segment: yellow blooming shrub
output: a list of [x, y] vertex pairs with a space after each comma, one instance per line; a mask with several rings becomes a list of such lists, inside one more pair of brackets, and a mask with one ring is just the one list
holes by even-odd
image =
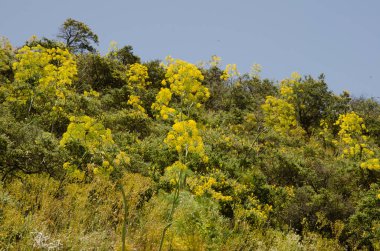
[[362, 118], [354, 112], [351, 112], [346, 114], [341, 114], [338, 119], [335, 123], [335, 125], [339, 126], [338, 139], [333, 141], [334, 144], [341, 149], [342, 152], [341, 157], [347, 157], [361, 160], [363, 162], [359, 165], [365, 169], [376, 170], [380, 170], [380, 166], [379, 159], [375, 157], [375, 151], [370, 147], [369, 142], [369, 136], [364, 135], [367, 131], [363, 118]]
[[[168, 221], [168, 228], [172, 223], [172, 219], [175, 209], [178, 204], [180, 191], [186, 184], [186, 176], [192, 172], [188, 168], [187, 164], [189, 153], [198, 155], [205, 162], [209, 161], [205, 153], [203, 141], [198, 129], [197, 124], [194, 120], [190, 119], [191, 111], [201, 108], [203, 102], [207, 101], [210, 95], [209, 90], [201, 82], [204, 78], [200, 70], [194, 65], [182, 60], [177, 60], [167, 57], [167, 65], [163, 65], [166, 70], [165, 79], [161, 82], [166, 87], [161, 89], [157, 95], [156, 100], [151, 106], [152, 110], [159, 112], [158, 118], [165, 120], [169, 120], [169, 117], [174, 118], [174, 124], [168, 134], [164, 141], [170, 149], [177, 151], [179, 160], [175, 162], [170, 166], [166, 168], [164, 177], [169, 177], [170, 183], [176, 187], [172, 203], [172, 209], [169, 214]], [[177, 104], [170, 104], [172, 100], [173, 94], [176, 98]], [[164, 240], [166, 230], [163, 230], [162, 241]]]
[[368, 161], [362, 162], [360, 166], [365, 169], [374, 170], [380, 170], [380, 160], [377, 158], [369, 158], [371, 159], [366, 160]]
[[[190, 118], [190, 114], [191, 110], [200, 108], [203, 102], [205, 102], [210, 96], [209, 90], [200, 83], [204, 78], [200, 70], [194, 65], [185, 61], [169, 57], [166, 59], [167, 64], [163, 65], [166, 70], [165, 79], [161, 82], [166, 87], [161, 89], [157, 95], [156, 100], [152, 105], [152, 109], [158, 112], [157, 118], [161, 118], [165, 120], [173, 117], [175, 122], [164, 141], [169, 148], [177, 151], [180, 160], [186, 165], [188, 154], [195, 154], [201, 157], [204, 162], [208, 162], [208, 157], [206, 156], [202, 138], [199, 133], [196, 122]], [[170, 104], [174, 95], [179, 104]]]
[[100, 146], [104, 147], [108, 147], [113, 145], [114, 143], [110, 129], [105, 129], [103, 125], [95, 120], [95, 119], [88, 116], [80, 116], [78, 117], [72, 116], [66, 132], [64, 133], [60, 142], [60, 146], [65, 146], [68, 142], [72, 141], [76, 141], [82, 144], [90, 153], [94, 153]]
[[251, 197], [248, 197], [244, 205], [238, 204], [237, 204], [234, 213], [235, 211], [235, 217], [238, 219], [247, 221], [257, 226], [260, 226], [266, 223], [268, 219], [269, 215], [272, 210], [272, 206], [267, 204], [261, 204], [259, 200], [253, 196], [249, 196]]
[[195, 195], [199, 196], [203, 196], [204, 194], [208, 194], [214, 199], [218, 201], [232, 201], [232, 197], [223, 195], [222, 193], [214, 190], [213, 186], [217, 185], [218, 184], [217, 180], [213, 177], [207, 177], [201, 176], [200, 181], [201, 184], [195, 187]]
[[90, 155], [91, 157], [89, 163], [78, 163], [66, 162], [63, 167], [74, 176], [79, 177], [83, 177], [84, 174], [78, 169], [80, 165], [82, 170], [86, 170], [95, 174], [104, 174], [108, 175], [113, 171], [115, 167], [119, 167], [129, 165], [130, 159], [125, 152], [117, 150], [111, 134], [111, 130], [107, 129], [93, 118], [86, 116], [81, 116], [77, 117], [73, 116], [70, 119], [70, 123], [60, 142], [60, 147], [66, 147], [72, 143], [81, 145], [86, 150], [85, 155]]
[[54, 48], [49, 49], [38, 45], [34, 47], [23, 46], [16, 55], [17, 62], [13, 63], [14, 77], [14, 83], [8, 86], [7, 102], [25, 105], [43, 110], [47, 108], [57, 110], [65, 104], [66, 98], [70, 93], [68, 87], [72, 84], [77, 72], [76, 64], [72, 55], [66, 49]]
[[212, 169], [207, 175], [198, 177], [191, 177], [189, 180], [189, 186], [196, 196], [208, 196], [217, 201], [231, 204], [236, 218], [240, 220], [248, 220], [255, 224], [262, 224], [266, 222], [272, 209], [270, 205], [261, 203], [252, 192], [252, 187], [240, 183], [235, 180], [226, 177], [226, 175], [218, 169]]
[[341, 148], [343, 153], [341, 157], [347, 156], [347, 157], [363, 159], [366, 156], [372, 156], [374, 153], [367, 146], [368, 137], [364, 135], [366, 128], [363, 119], [354, 112], [352, 112], [345, 114], [341, 114], [338, 119], [335, 123], [335, 125], [339, 126], [338, 141], [334, 141], [335, 145]]
[[100, 95], [98, 92], [91, 89], [90, 91], [84, 91], [83, 94], [84, 97], [99, 97]]
[[262, 106], [264, 113], [264, 121], [266, 126], [273, 129], [276, 132], [283, 136], [300, 133], [302, 133], [302, 131], [297, 125], [295, 110], [293, 105], [282, 99], [277, 98], [272, 96], [268, 96], [265, 102]]

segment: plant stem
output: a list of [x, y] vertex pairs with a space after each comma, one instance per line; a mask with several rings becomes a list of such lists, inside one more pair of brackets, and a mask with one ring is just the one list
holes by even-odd
[[127, 205], [127, 201], [124, 189], [121, 183], [120, 185], [119, 183], [118, 187], [121, 191], [123, 200], [124, 214], [123, 224], [122, 229], [122, 251], [124, 251], [127, 249], [125, 248], [126, 232], [127, 218], [128, 210]]

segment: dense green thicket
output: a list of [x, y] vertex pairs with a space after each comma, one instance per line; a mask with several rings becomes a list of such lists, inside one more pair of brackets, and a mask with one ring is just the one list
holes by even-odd
[[[98, 38], [85, 24], [69, 19], [60, 29], [59, 40], [33, 38], [20, 48], [15, 48], [5, 39], [1, 40], [0, 60], [0, 247], [5, 250], [53, 249], [74, 250], [121, 250], [123, 245], [122, 228], [126, 228], [125, 249], [130, 250], [199, 250], [380, 250], [380, 104], [373, 99], [351, 97], [347, 91], [338, 96], [329, 90], [323, 75], [317, 78], [295, 74], [279, 83], [260, 78], [258, 66], [252, 74], [239, 74], [233, 64], [221, 70], [218, 57], [214, 56], [207, 64], [198, 67], [184, 61], [168, 57], [165, 61], [142, 62], [129, 45], [119, 49], [114, 43], [106, 56], [99, 55], [91, 43], [98, 43]], [[124, 205], [121, 190], [125, 192], [126, 200]]]

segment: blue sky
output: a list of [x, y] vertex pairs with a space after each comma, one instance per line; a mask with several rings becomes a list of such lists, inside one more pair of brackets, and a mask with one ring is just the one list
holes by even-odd
[[276, 0], [257, 1], [253, 0], [240, 1], [208, 0], [174, 0], [146, 1], [110, 0], [106, 1], [88, 0], [33, 0], [0, 0], [0, 35], [8, 37], [14, 46], [20, 46], [32, 35], [54, 38], [65, 19], [70, 17], [88, 24], [100, 38], [99, 51], [105, 54], [111, 40], [117, 41], [119, 46], [132, 45], [136, 54], [144, 60], [163, 59], [168, 55], [195, 63], [201, 60], [208, 60], [213, 54], [222, 57], [224, 63], [237, 63], [240, 72], [249, 72], [250, 66], [255, 63], [261, 64], [263, 68], [262, 76], [277, 81], [289, 76], [294, 71], [316, 77], [321, 73], [325, 73], [330, 89], [337, 93], [348, 90], [355, 96], [380, 97], [380, 1], [376, 0], [359, 1], [355, 0]]

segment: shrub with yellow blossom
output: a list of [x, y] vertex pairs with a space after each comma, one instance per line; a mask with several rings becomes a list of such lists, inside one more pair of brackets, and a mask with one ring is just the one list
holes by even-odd
[[269, 95], [266, 99], [265, 103], [261, 106], [263, 110], [264, 114], [264, 122], [267, 127], [271, 128], [282, 136], [301, 134], [302, 134], [302, 130], [297, 126], [296, 116], [295, 111], [293, 105], [282, 99], [277, 98]]
[[[118, 150], [113, 140], [111, 130], [104, 127], [101, 123], [96, 121], [95, 119], [88, 116], [81, 116], [77, 117], [73, 116], [70, 119], [70, 123], [60, 142], [60, 147], [70, 148], [70, 145], [75, 144], [80, 145], [84, 150], [80, 159], [73, 160], [77, 163], [66, 162], [63, 167], [75, 176], [80, 177], [84, 177], [79, 169], [86, 171], [91, 171], [95, 174], [110, 174], [114, 169], [114, 167], [118, 167], [129, 164], [130, 160], [126, 153]], [[90, 157], [85, 158], [86, 155]]]
[[257, 225], [260, 225], [264, 223], [268, 220], [269, 214], [272, 210], [271, 206], [267, 204], [262, 204], [252, 192], [252, 186], [240, 183], [233, 179], [227, 178], [225, 174], [219, 169], [212, 169], [210, 173], [204, 176], [201, 176], [197, 178], [191, 178], [189, 182], [190, 188], [192, 189], [196, 196], [208, 196], [217, 201], [223, 203], [227, 203], [232, 206], [236, 219], [243, 220], [247, 220]]
[[41, 111], [48, 110], [61, 111], [66, 101], [66, 97], [70, 95], [69, 86], [72, 85], [73, 81], [76, 76], [77, 72], [76, 64], [72, 55], [66, 49], [56, 48], [45, 48], [39, 45], [33, 47], [25, 46], [18, 50], [16, 57], [17, 61], [13, 65], [15, 82], [7, 86], [7, 102], [27, 106], [29, 113], [32, 108]]
[[367, 131], [363, 118], [362, 118], [354, 112], [344, 114], [340, 114], [338, 119], [335, 123], [335, 125], [339, 126], [338, 139], [333, 141], [334, 144], [341, 149], [342, 153], [341, 157], [347, 157], [360, 160], [363, 162], [359, 165], [363, 168], [373, 170], [380, 170], [380, 163], [378, 158], [374, 158], [375, 152], [369, 145], [369, 137], [365, 135]]

